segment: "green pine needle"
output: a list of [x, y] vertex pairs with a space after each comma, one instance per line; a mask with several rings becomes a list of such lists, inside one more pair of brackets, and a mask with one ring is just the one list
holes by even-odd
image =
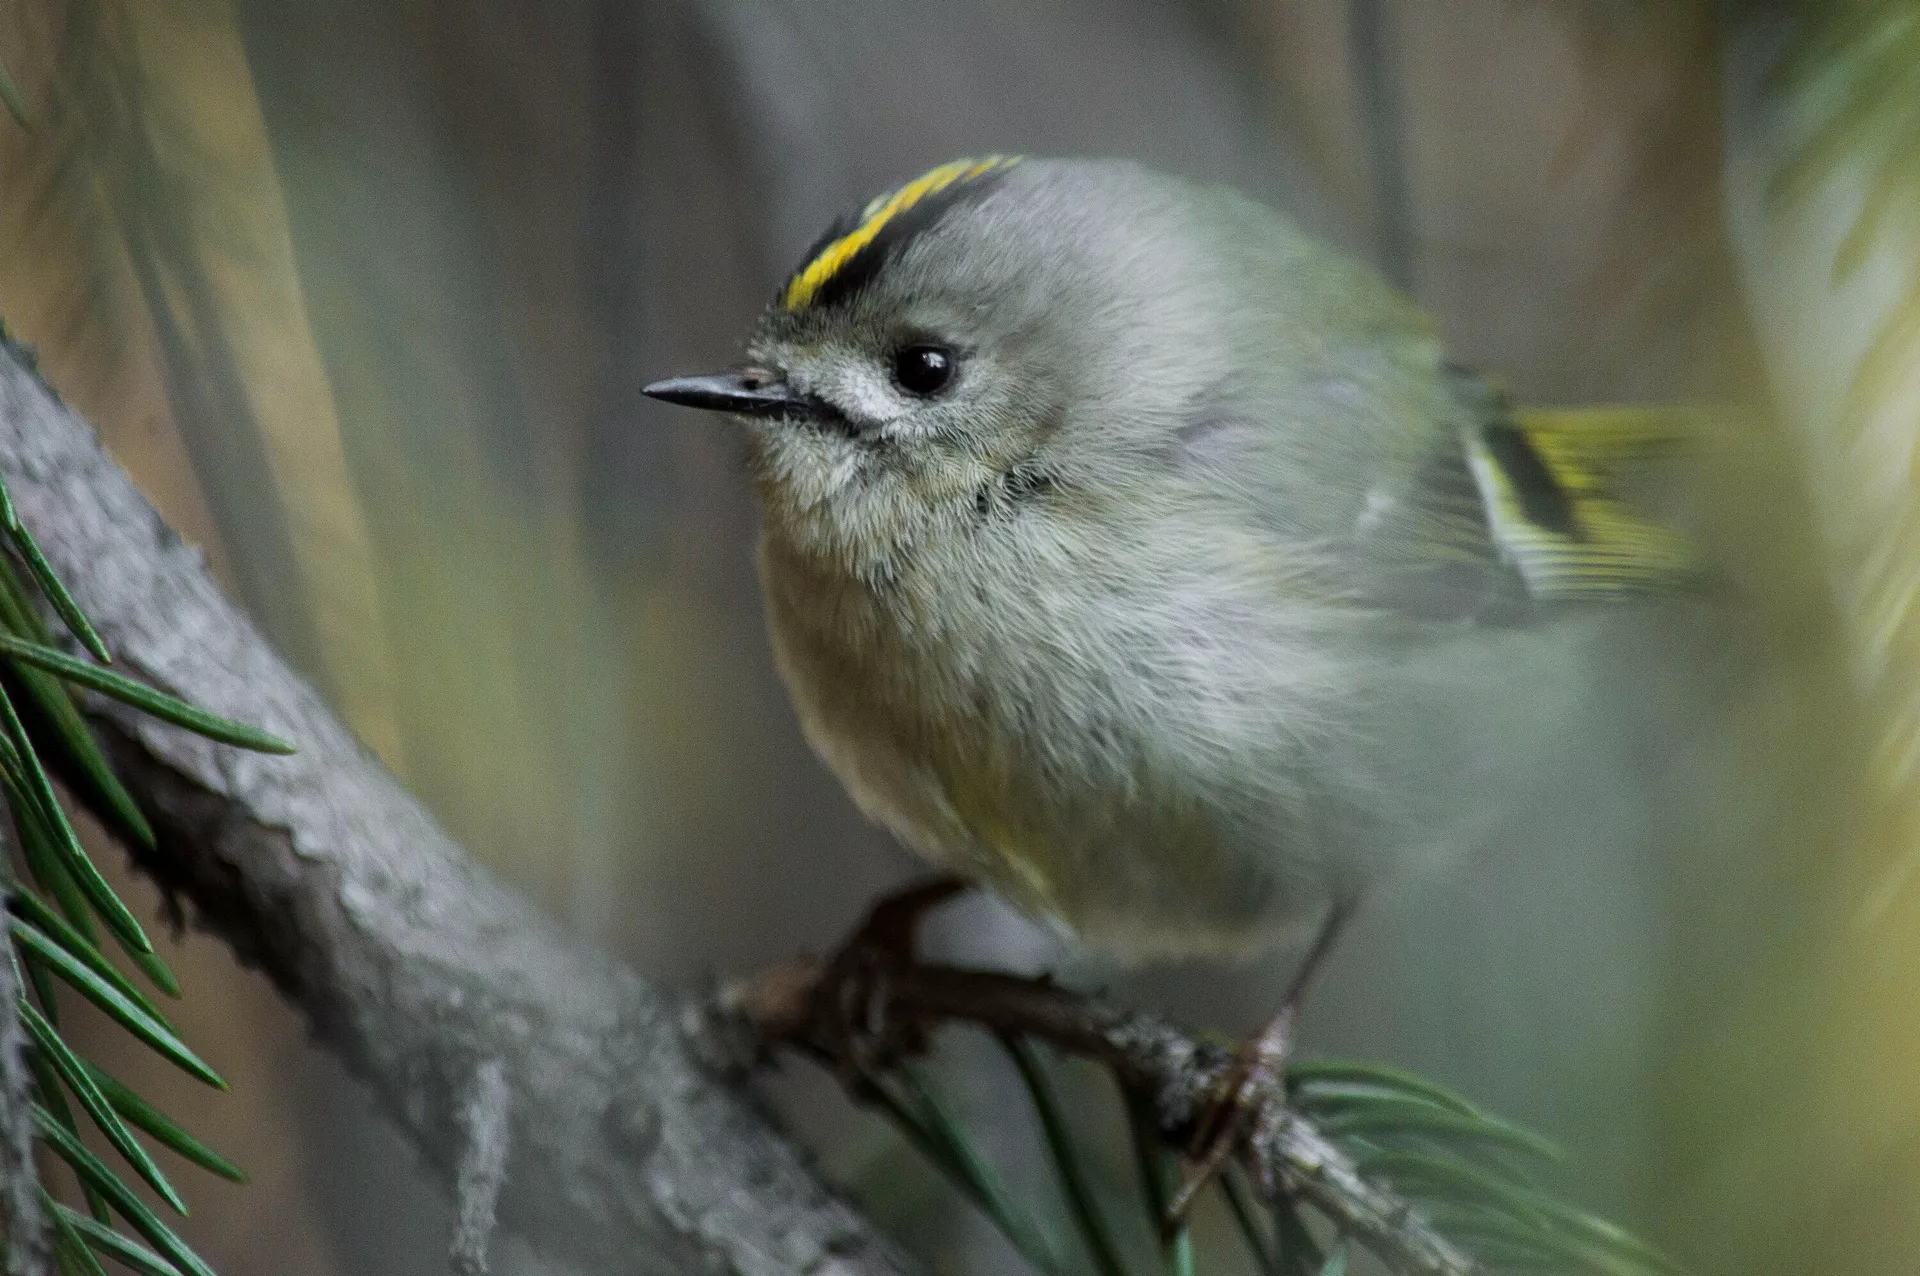
[[88, 652], [101, 662], [111, 662], [111, 656], [104, 644], [59, 580], [37, 544], [22, 526], [17, 525], [12, 531], [13, 542], [20, 551], [31, 573], [63, 622]]
[[[1337, 1093], [1340, 1086], [1369, 1088], [1423, 1099], [1437, 1106], [1470, 1116], [1480, 1116], [1479, 1112], [1470, 1102], [1435, 1082], [1398, 1068], [1387, 1065], [1345, 1060], [1299, 1060], [1288, 1063], [1286, 1082], [1290, 1091], [1311, 1091], [1317, 1089], [1323, 1093]], [[1303, 1102], [1311, 1096], [1303, 1093]]]
[[191, 1075], [215, 1088], [226, 1089], [225, 1082], [178, 1038], [164, 1022], [146, 1012], [130, 998], [25, 920], [16, 917], [10, 929], [18, 941], [49, 966], [50, 970], [140, 1039]]
[[19, 92], [17, 85], [4, 65], [0, 65], [0, 103], [4, 103], [8, 112], [21, 128], [31, 128], [30, 117], [23, 98]]
[[43, 1189], [41, 1194], [42, 1206], [51, 1228], [54, 1247], [63, 1272], [72, 1272], [76, 1276], [107, 1276], [76, 1225], [80, 1220], [106, 1231], [112, 1231], [94, 1220], [59, 1206]]
[[157, 1141], [202, 1168], [236, 1183], [247, 1183], [247, 1175], [239, 1166], [200, 1142], [134, 1091], [101, 1069], [83, 1061], [89, 1075], [118, 1114], [153, 1137]]
[[35, 1126], [45, 1144], [72, 1168], [81, 1179], [89, 1183], [108, 1199], [115, 1210], [185, 1276], [215, 1276], [212, 1272], [149, 1207], [69, 1131], [36, 1103], [29, 1107]]
[[1285, 1276], [1281, 1261], [1257, 1220], [1259, 1212], [1240, 1178], [1236, 1167], [1228, 1166], [1223, 1169], [1220, 1184], [1230, 1212], [1262, 1276]]
[[[154, 845], [153, 833], [144, 816], [113, 771], [66, 689], [51, 674], [16, 659], [6, 662], [53, 735], [54, 740], [119, 825], [145, 847]], [[10, 559], [0, 554], [0, 622], [16, 636], [50, 647], [53, 637], [31, 603]]]
[[1119, 1252], [1100, 1210], [1073, 1143], [1070, 1129], [1060, 1108], [1038, 1050], [1020, 1037], [1002, 1033], [998, 1039], [1013, 1061], [1034, 1106], [1062, 1191], [1096, 1269], [1103, 1276], [1126, 1276]]
[[982, 1156], [954, 1114], [931, 1086], [913, 1068], [903, 1065], [894, 1070], [909, 1098], [901, 1105], [937, 1152], [934, 1158], [996, 1224], [1018, 1251], [1041, 1273], [1058, 1273], [1062, 1266], [1044, 1232], [1025, 1209], [1021, 1207], [991, 1164]]
[[[1518, 1167], [1559, 1153], [1538, 1135], [1485, 1113], [1433, 1081], [1392, 1067], [1346, 1061], [1301, 1061], [1292, 1066], [1288, 1080], [1293, 1102], [1372, 1179], [1409, 1202], [1441, 1235], [1492, 1271], [1544, 1269], [1590, 1276], [1677, 1276], [1672, 1261], [1622, 1229], [1538, 1190]], [[1035, 1268], [1047, 1274], [1062, 1270], [1044, 1234], [1021, 1209], [939, 1097], [911, 1069], [899, 1068], [890, 1082], [875, 1077], [870, 1093], [907, 1137], [990, 1218]], [[1126, 1276], [1124, 1264], [1088, 1178], [1042, 1054], [1035, 1044], [1014, 1036], [1000, 1037], [1028, 1092], [1065, 1199], [1097, 1276]], [[1300, 1200], [1279, 1201], [1270, 1206], [1271, 1228], [1265, 1227], [1237, 1168], [1229, 1165], [1218, 1180], [1229, 1211], [1262, 1276], [1346, 1276], [1356, 1238], [1343, 1233], [1329, 1249], [1314, 1238]], [[1159, 1234], [1181, 1163], [1166, 1147], [1152, 1111], [1135, 1095], [1126, 1098], [1142, 1201], [1150, 1229]], [[1163, 1241], [1167, 1276], [1194, 1276], [1196, 1255], [1185, 1224]]]
[[58, 1276], [92, 1276], [84, 1264], [84, 1260], [77, 1260], [72, 1257], [67, 1247], [58, 1242], [56, 1233], [56, 1242], [53, 1247], [54, 1269]]
[[133, 953], [128, 956], [141, 970], [158, 990], [170, 998], [179, 999], [183, 993], [177, 978], [158, 953]]
[[110, 663], [111, 657], [104, 644], [54, 572], [34, 538], [19, 518], [4, 478], [0, 480], [0, 524], [21, 556], [43, 593], [72, 633], [95, 658]]
[[52, 895], [66, 921], [91, 946], [99, 945], [98, 929], [85, 897], [67, 872], [35, 803], [20, 790], [4, 757], [0, 757], [0, 787], [4, 790], [19, 838], [20, 849], [34, 883]]
[[1483, 1234], [1495, 1222], [1504, 1228], [1501, 1241], [1561, 1255], [1568, 1262], [1598, 1273], [1678, 1273], [1680, 1269], [1669, 1258], [1615, 1225], [1549, 1197], [1528, 1184], [1490, 1168], [1424, 1152], [1391, 1150], [1374, 1152], [1357, 1158], [1363, 1172], [1388, 1184], [1399, 1193], [1431, 1204], [1436, 1220], [1477, 1218]]
[[1309, 1230], [1297, 1207], [1292, 1204], [1276, 1205], [1272, 1211], [1276, 1230], [1277, 1249], [1281, 1271], [1288, 1276], [1315, 1276], [1329, 1259]]
[[1885, 233], [1894, 228], [1900, 217], [1911, 219], [1916, 205], [1916, 191], [1920, 191], [1920, 156], [1915, 150], [1904, 148], [1887, 159], [1885, 173], [1868, 190], [1860, 210], [1836, 250], [1829, 275], [1831, 284], [1838, 286], [1862, 267]]
[[20, 1015], [38, 1050], [47, 1058], [66, 1086], [113, 1146], [170, 1207], [183, 1216], [187, 1213], [186, 1206], [159, 1168], [127, 1128], [79, 1059], [51, 1025], [23, 999], [18, 1004]]
[[1038, 1271], [1051, 1276], [1059, 1271], [1049, 1249], [1038, 1240], [1038, 1233], [1022, 1222], [1017, 1213], [1004, 1213], [990, 1183], [975, 1175], [964, 1157], [958, 1156], [925, 1119], [913, 1112], [907, 1104], [875, 1082], [871, 1098], [908, 1141], [998, 1228], [1011, 1245]]
[[1454, 1112], [1437, 1110], [1424, 1103], [1384, 1095], [1365, 1104], [1347, 1104], [1319, 1120], [1321, 1132], [1336, 1139], [1375, 1135], [1417, 1139], [1469, 1151], [1484, 1148], [1506, 1150], [1532, 1158], [1553, 1161], [1564, 1159], [1557, 1146], [1533, 1132], [1486, 1115], [1467, 1116]]
[[1815, 123], [1807, 136], [1793, 147], [1771, 182], [1767, 196], [1775, 209], [1801, 202], [1845, 175], [1850, 182], [1856, 172], [1864, 198], [1833, 257], [1830, 274], [1836, 283], [1861, 268], [1882, 243], [1894, 242], [1910, 264], [1901, 286], [1906, 300], [1884, 317], [1848, 388], [1846, 409], [1849, 425], [1884, 406], [1907, 374], [1916, 342], [1920, 342], [1920, 267], [1912, 263], [1920, 243], [1920, 11], [1905, 0], [1838, 0], [1806, 8], [1802, 29], [1767, 87]]
[[24, 661], [70, 681], [83, 685], [208, 738], [260, 752], [286, 755], [297, 751], [294, 745], [270, 733], [214, 715], [117, 673], [76, 658], [55, 649], [0, 632], [0, 652]]
[[26, 793], [39, 806], [39, 813], [54, 835], [53, 842], [64, 866], [111, 932], [122, 942], [140, 951], [152, 951], [151, 941], [83, 849], [54, 792], [52, 785], [8, 696], [0, 688], [0, 726], [12, 744], [21, 767]]
[[[1178, 1172], [1178, 1164], [1163, 1148], [1157, 1121], [1148, 1106], [1136, 1100], [1130, 1100], [1128, 1104], [1136, 1163], [1142, 1195], [1156, 1236], [1163, 1232], [1167, 1208]], [[1194, 1259], [1189, 1225], [1183, 1220], [1170, 1236], [1164, 1238], [1162, 1248], [1169, 1276], [1194, 1276]]]
[[42, 900], [25, 889], [17, 889], [8, 901], [9, 911], [36, 927], [71, 956], [84, 964], [161, 1025], [172, 1031], [172, 1027], [140, 990], [106, 959], [99, 949]]
[[1368, 1176], [1389, 1183], [1402, 1194], [1490, 1208], [1517, 1220], [1550, 1226], [1550, 1217], [1539, 1208], [1540, 1200], [1530, 1189], [1508, 1177], [1462, 1161], [1427, 1152], [1392, 1149], [1376, 1151], [1356, 1159], [1360, 1169]]
[[1645, 1269], [1558, 1232], [1522, 1222], [1496, 1211], [1461, 1203], [1431, 1203], [1423, 1209], [1432, 1225], [1484, 1262], [1501, 1267], [1543, 1267], [1566, 1271], [1591, 1271], [1632, 1276]]
[[[24, 1052], [24, 1057], [34, 1078], [34, 1090], [52, 1119], [77, 1136], [78, 1125], [67, 1101], [58, 1075], [50, 1061], [38, 1051], [29, 1050]], [[92, 1184], [82, 1179], [81, 1184], [86, 1201], [94, 1216], [103, 1223], [110, 1222], [111, 1216], [108, 1201]]]
[[44, 1015], [57, 1026], [59, 1022], [59, 1013], [56, 981], [43, 963], [33, 958], [30, 954], [22, 953], [16, 944], [10, 954], [17, 961], [16, 971], [24, 967], [26, 980], [21, 986], [32, 990]]
[[104, 1226], [49, 1199], [46, 1203], [50, 1214], [62, 1221], [93, 1249], [112, 1258], [140, 1276], [181, 1276], [179, 1269], [158, 1255], [131, 1241], [109, 1227]]

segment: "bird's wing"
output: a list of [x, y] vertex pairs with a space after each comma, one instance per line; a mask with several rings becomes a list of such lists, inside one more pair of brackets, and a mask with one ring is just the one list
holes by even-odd
[[1702, 579], [1702, 567], [1688, 539], [1636, 508], [1624, 492], [1634, 474], [1665, 463], [1679, 451], [1695, 412], [1686, 408], [1640, 407], [1514, 410], [1497, 391], [1466, 373], [1449, 373], [1462, 410], [1456, 427], [1437, 436], [1381, 526], [1361, 528], [1357, 545], [1371, 564], [1368, 600], [1421, 616], [1519, 620], [1555, 604], [1617, 600], [1681, 589]]
[[1638, 511], [1617, 491], [1622, 470], [1672, 451], [1679, 440], [1671, 431], [1676, 419], [1657, 410], [1635, 408], [1524, 410], [1503, 421], [1490, 421], [1463, 431], [1460, 445], [1479, 493], [1490, 535], [1502, 559], [1512, 565], [1533, 598], [1544, 601], [1601, 600], [1673, 589], [1698, 581], [1701, 568], [1689, 540]]

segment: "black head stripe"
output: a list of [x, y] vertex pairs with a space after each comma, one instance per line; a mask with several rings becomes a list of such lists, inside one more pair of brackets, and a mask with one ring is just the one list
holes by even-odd
[[854, 295], [875, 277], [882, 265], [959, 204], [977, 199], [995, 186], [1019, 157], [991, 157], [954, 161], [868, 203], [858, 214], [841, 217], [810, 249], [801, 266], [782, 287], [775, 303], [788, 312], [836, 304]]

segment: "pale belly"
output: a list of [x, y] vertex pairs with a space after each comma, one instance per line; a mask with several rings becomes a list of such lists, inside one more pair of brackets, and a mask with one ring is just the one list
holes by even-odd
[[[1356, 786], [1349, 748], [1324, 727], [1308, 733], [1287, 720], [1304, 691], [1282, 670], [1289, 656], [1280, 643], [1253, 655], [1180, 631], [1145, 635], [1123, 607], [1101, 607], [1074, 633], [1091, 650], [1127, 651], [1128, 658], [1060, 660], [1058, 638], [1033, 633], [1027, 642], [906, 644], [873, 617], [864, 631], [840, 620], [823, 634], [817, 596], [799, 616], [770, 582], [768, 602], [775, 651], [809, 740], [866, 813], [931, 862], [996, 890], [1018, 909], [1067, 931], [1087, 948], [1125, 959], [1247, 956], [1312, 932], [1336, 900], [1359, 891], [1382, 834]], [[1133, 628], [1106, 643], [1084, 636], [1117, 616]], [[1215, 630], [1237, 620], [1188, 616], [1187, 622]]]

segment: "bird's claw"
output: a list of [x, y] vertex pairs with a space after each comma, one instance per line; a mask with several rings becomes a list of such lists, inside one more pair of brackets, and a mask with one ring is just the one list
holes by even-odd
[[818, 1046], [853, 1090], [867, 1087], [874, 1075], [897, 1060], [922, 1052], [927, 1047], [924, 1028], [910, 1021], [896, 1021], [890, 1014], [892, 981], [916, 962], [915, 941], [918, 925], [924, 914], [966, 888], [958, 879], [944, 878], [915, 886], [879, 901], [856, 930], [828, 962], [815, 987], [813, 1017]]
[[1187, 1153], [1188, 1173], [1168, 1202], [1162, 1224], [1169, 1234], [1185, 1222], [1197, 1195], [1220, 1174], [1229, 1158], [1245, 1151], [1276, 1126], [1286, 1106], [1285, 1069], [1291, 1046], [1292, 1014], [1290, 1008], [1241, 1045], [1198, 1121]]
[[1230, 1157], [1266, 1142], [1278, 1128], [1286, 1110], [1285, 1070], [1291, 1052], [1295, 1017], [1350, 914], [1350, 905], [1336, 902], [1328, 911], [1289, 988], [1278, 1014], [1240, 1047], [1197, 1124], [1188, 1154], [1189, 1172], [1169, 1202], [1162, 1223], [1169, 1234], [1183, 1223], [1198, 1193], [1219, 1174]]

